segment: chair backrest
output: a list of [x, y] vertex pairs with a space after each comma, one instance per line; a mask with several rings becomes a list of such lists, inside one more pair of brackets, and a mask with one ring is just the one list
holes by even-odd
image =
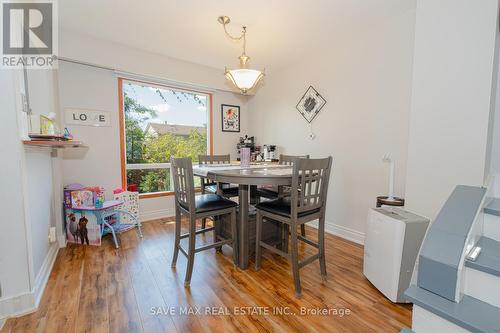
[[322, 159], [295, 159], [293, 166], [293, 172], [291, 192], [291, 211], [292, 217], [299, 213], [316, 209], [321, 209], [323, 213], [325, 209], [332, 162], [332, 156]]
[[229, 164], [230, 162], [230, 155], [228, 154], [226, 155], [200, 155], [198, 156], [199, 162], [200, 165], [211, 164]]
[[171, 157], [171, 169], [174, 186], [176, 205], [181, 205], [186, 208], [187, 207], [190, 212], [194, 213], [195, 209], [195, 194], [193, 173], [192, 164], [191, 158], [177, 158]]
[[309, 159], [309, 155], [299, 155], [297, 156], [280, 154], [279, 163], [281, 165], [287, 165], [292, 166], [295, 159]]

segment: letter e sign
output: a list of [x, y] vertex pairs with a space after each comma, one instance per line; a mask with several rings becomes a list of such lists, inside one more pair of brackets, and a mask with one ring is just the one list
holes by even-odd
[[110, 116], [110, 112], [104, 111], [91, 110], [77, 109], [65, 109], [65, 123], [68, 125], [75, 125], [94, 126], [98, 127], [103, 126], [107, 127], [111, 126]]

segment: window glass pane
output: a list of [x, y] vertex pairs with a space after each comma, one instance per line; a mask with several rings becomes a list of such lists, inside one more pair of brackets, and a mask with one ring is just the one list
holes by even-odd
[[171, 184], [170, 173], [170, 169], [139, 169], [135, 170], [127, 170], [127, 184], [134, 184], [137, 186], [137, 190], [141, 193], [150, 193], [166, 191], [172, 191], [173, 187]]
[[[127, 184], [135, 184], [139, 193], [149, 193], [169, 191], [173, 191], [173, 185], [170, 172], [170, 169], [136, 169], [134, 170], [127, 170]], [[201, 186], [201, 179], [198, 177], [194, 177], [194, 183], [195, 187]]]
[[[208, 96], [201, 93], [189, 92], [124, 80], [123, 85], [123, 91], [127, 174], [127, 185], [135, 184], [139, 193], [147, 193], [172, 190], [170, 182], [170, 170], [164, 167], [156, 168], [154, 163], [169, 163], [170, 156], [183, 157], [191, 157], [193, 161], [198, 161], [198, 155], [207, 153]], [[150, 164], [148, 168], [141, 169], [129, 167], [135, 164]]]

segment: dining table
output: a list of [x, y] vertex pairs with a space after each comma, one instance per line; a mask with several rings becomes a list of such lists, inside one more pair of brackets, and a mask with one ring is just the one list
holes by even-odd
[[[258, 203], [259, 199], [256, 194], [257, 186], [273, 186], [277, 187], [279, 195], [283, 193], [283, 186], [290, 186], [292, 182], [292, 167], [288, 165], [281, 165], [273, 163], [261, 163], [244, 166], [238, 163], [232, 163], [228, 164], [209, 164], [193, 166], [193, 175], [205, 178], [218, 184], [218, 194], [222, 193], [222, 184], [234, 184], [238, 185], [238, 200], [239, 206], [238, 210], [237, 237], [237, 246], [232, 247], [234, 251], [238, 251], [238, 267], [247, 270], [250, 256], [254, 253], [255, 247], [255, 211], [254, 204]], [[283, 246], [284, 242], [283, 229], [279, 223], [273, 223], [270, 221], [263, 225], [263, 232], [262, 239], [267, 242], [270, 241], [279, 246]], [[216, 229], [216, 233], [221, 233], [224, 231]]]

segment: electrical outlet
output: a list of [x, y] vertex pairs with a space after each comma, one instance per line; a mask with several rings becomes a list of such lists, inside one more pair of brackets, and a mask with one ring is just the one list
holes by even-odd
[[50, 243], [54, 243], [56, 240], [56, 228], [54, 227], [50, 227], [49, 230], [49, 236], [48, 234], [49, 241]]

